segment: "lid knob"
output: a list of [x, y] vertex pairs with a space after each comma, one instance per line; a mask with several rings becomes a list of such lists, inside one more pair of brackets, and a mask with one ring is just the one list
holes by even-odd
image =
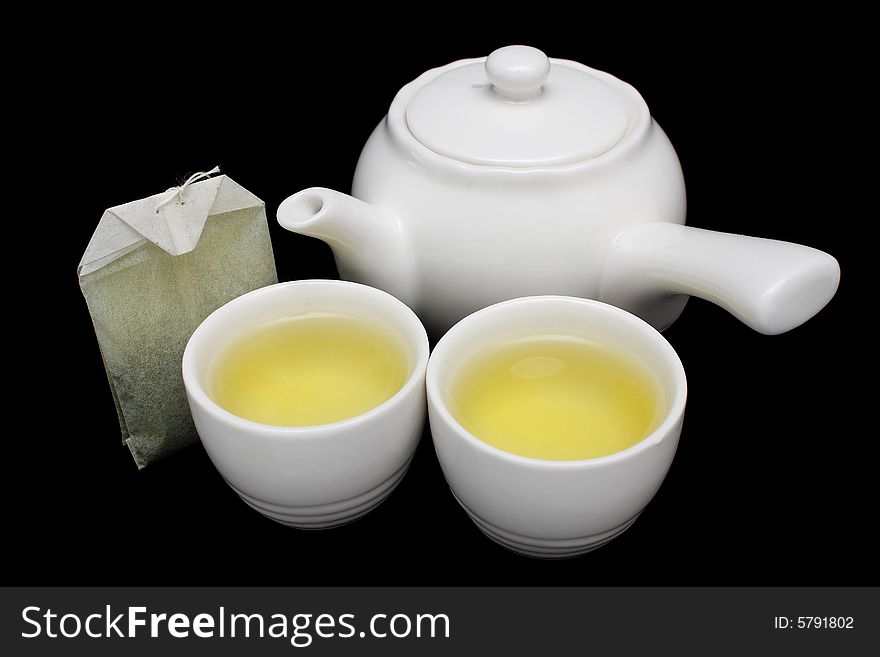
[[488, 56], [485, 63], [486, 74], [495, 92], [512, 100], [521, 101], [533, 98], [540, 94], [542, 86], [550, 73], [550, 63], [548, 58], [541, 50], [527, 46], [516, 45], [499, 48]]

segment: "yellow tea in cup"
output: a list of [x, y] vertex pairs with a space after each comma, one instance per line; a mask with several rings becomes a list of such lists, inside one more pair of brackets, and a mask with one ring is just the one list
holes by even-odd
[[337, 422], [363, 413], [385, 402], [399, 390], [408, 378], [410, 363], [405, 347], [391, 329], [377, 321], [364, 317], [330, 313], [313, 313], [281, 319], [253, 329], [233, 342], [219, 354], [213, 372], [212, 389], [214, 401], [229, 412], [251, 421], [280, 426], [310, 426]]
[[665, 414], [662, 391], [652, 372], [634, 356], [612, 345], [572, 335], [534, 335], [501, 343], [477, 355], [463, 365], [453, 380], [449, 408], [460, 425], [480, 440], [510, 453], [541, 459], [558, 460], [581, 460], [608, 455], [625, 449], [642, 440], [658, 427]]

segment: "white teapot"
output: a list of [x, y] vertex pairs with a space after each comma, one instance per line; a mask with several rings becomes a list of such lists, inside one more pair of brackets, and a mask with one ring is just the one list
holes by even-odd
[[331, 245], [341, 277], [387, 290], [413, 308], [433, 333], [440, 334], [469, 313], [498, 301], [526, 295], [555, 294], [594, 298], [630, 310], [663, 331], [679, 316], [690, 294], [720, 305], [759, 332], [775, 335], [798, 326], [819, 311], [834, 296], [840, 276], [836, 259], [821, 251], [790, 243], [685, 227], [685, 187], [680, 164], [668, 137], [652, 118], [644, 100], [633, 87], [608, 74], [569, 60], [548, 59], [542, 51], [526, 46], [508, 46], [484, 58], [462, 60], [428, 71], [401, 89], [363, 149], [353, 180], [353, 197], [324, 188], [310, 188], [288, 197], [278, 208], [278, 222], [290, 231], [320, 238]]

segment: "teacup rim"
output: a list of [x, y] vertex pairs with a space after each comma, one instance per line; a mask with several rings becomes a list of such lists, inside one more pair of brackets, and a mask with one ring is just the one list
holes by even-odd
[[[403, 400], [425, 379], [430, 347], [425, 327], [413, 310], [400, 299], [381, 289], [357, 282], [333, 279], [303, 279], [275, 283], [250, 291], [231, 300], [216, 309], [201, 322], [190, 337], [185, 348], [181, 363], [183, 380], [189, 395], [207, 411], [240, 428], [291, 437], [308, 438], [315, 434], [348, 429], [359, 424], [369, 421]], [[194, 339], [204, 325], [220, 314], [229, 312], [229, 306], [249, 303], [248, 299], [269, 294], [275, 294], [277, 290], [290, 287], [304, 287], [313, 285], [325, 285], [360, 289], [365, 293], [389, 298], [407, 313], [419, 329], [417, 339], [418, 343], [414, 366], [407, 379], [393, 395], [381, 403], [359, 414], [332, 423], [298, 426], [272, 425], [243, 418], [225, 409], [212, 399], [200, 382], [192, 361], [195, 357], [191, 348]]]
[[[687, 379], [683, 364], [677, 352], [668, 340], [654, 327], [634, 314], [611, 304], [591, 299], [561, 295], [533, 295], [506, 300], [482, 308], [461, 319], [440, 338], [431, 353], [426, 372], [426, 393], [429, 403], [429, 410], [439, 412], [444, 422], [469, 444], [497, 458], [534, 468], [557, 470], [598, 467], [635, 457], [640, 453], [659, 444], [682, 419], [687, 400]], [[652, 432], [636, 443], [625, 449], [602, 456], [584, 459], [558, 460], [537, 458], [508, 452], [483, 441], [462, 426], [449, 409], [439, 389], [437, 369], [438, 352], [442, 355], [444, 341], [464, 326], [510, 305], [531, 305], [545, 302], [575, 304], [596, 308], [613, 315], [630, 324], [651, 337], [661, 350], [670, 355], [677, 384], [669, 408], [662, 421]]]

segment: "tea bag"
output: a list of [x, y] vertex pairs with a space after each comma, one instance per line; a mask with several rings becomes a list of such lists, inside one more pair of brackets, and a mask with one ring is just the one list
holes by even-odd
[[180, 373], [182, 354], [192, 332], [210, 312], [237, 296], [277, 281], [264, 203], [225, 175], [207, 178], [218, 170], [194, 175], [179, 188], [106, 210], [78, 266], [79, 282], [91, 316], [118, 415], [123, 440], [140, 469], [197, 439]]

